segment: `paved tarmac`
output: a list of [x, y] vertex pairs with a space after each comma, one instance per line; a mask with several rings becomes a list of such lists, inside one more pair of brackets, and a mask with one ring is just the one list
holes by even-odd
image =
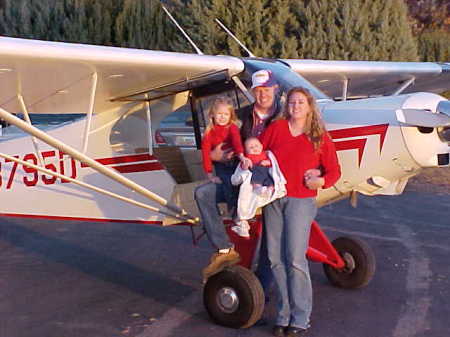
[[[164, 228], [132, 224], [65, 222], [0, 218], [0, 337], [193, 337], [206, 336], [223, 337], [270, 336], [270, 326], [237, 330], [220, 327], [210, 321], [203, 307], [202, 300], [200, 271], [208, 261], [211, 250], [206, 239], [197, 247], [192, 247], [189, 230], [185, 228]], [[428, 171], [429, 179], [416, 179], [400, 197], [360, 197], [358, 208], [352, 209], [347, 200], [319, 209], [318, 221], [330, 238], [349, 235], [365, 239], [374, 250], [377, 261], [377, 270], [373, 280], [367, 287], [356, 290], [338, 289], [329, 284], [319, 264], [311, 264], [314, 293], [314, 306], [309, 337], [444, 337], [450, 332], [450, 262], [450, 170], [444, 169], [445, 174], [438, 179], [433, 171]], [[274, 314], [274, 299], [266, 306], [265, 317], [272, 319]]]

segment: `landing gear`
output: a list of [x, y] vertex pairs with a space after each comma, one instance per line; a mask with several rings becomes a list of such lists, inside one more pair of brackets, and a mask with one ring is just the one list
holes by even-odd
[[374, 255], [370, 247], [363, 241], [359, 239], [351, 237], [339, 237], [331, 243], [345, 263], [344, 268], [335, 268], [328, 264], [324, 263], [323, 265], [324, 271], [329, 281], [334, 285], [343, 288], [351, 289], [363, 287], [369, 283], [373, 276], [376, 268], [376, 264]]
[[258, 279], [249, 269], [236, 265], [224, 270], [210, 277], [207, 281], [204, 288], [203, 296], [205, 308], [212, 319], [218, 324], [229, 327], [236, 328], [246, 328], [252, 326], [261, 316], [263, 312], [265, 299], [263, 290]]
[[[249, 270], [258, 238], [247, 240], [239, 239], [236, 235], [230, 234], [236, 249], [242, 258], [240, 265], [236, 265], [225, 269], [209, 278], [205, 285], [203, 295], [205, 307], [212, 320], [221, 325], [234, 328], [246, 328], [252, 326], [261, 316], [264, 309], [265, 297], [261, 285], [255, 275]], [[317, 223], [313, 220], [310, 237], [309, 246], [306, 253], [308, 259], [314, 262], [323, 263], [325, 274], [332, 284], [339, 287], [350, 289], [363, 287], [369, 283], [375, 273], [375, 257], [370, 247], [362, 240], [350, 237], [341, 237], [330, 242]], [[261, 221], [254, 223], [253, 233], [260, 235]]]

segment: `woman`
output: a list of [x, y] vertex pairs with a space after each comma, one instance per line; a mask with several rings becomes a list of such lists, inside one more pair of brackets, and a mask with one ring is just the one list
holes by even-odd
[[328, 188], [334, 185], [340, 176], [340, 169], [334, 146], [320, 118], [320, 114], [313, 97], [307, 89], [298, 87], [290, 90], [287, 95], [284, 118], [272, 123], [261, 136], [264, 149], [272, 151], [278, 161], [281, 170], [287, 181], [287, 195], [266, 206], [263, 213], [266, 226], [268, 253], [278, 292], [277, 319], [272, 333], [276, 336], [301, 336], [308, 327], [312, 306], [312, 290], [308, 262], [305, 255], [308, 245], [311, 224], [317, 213], [315, 199], [318, 188]]

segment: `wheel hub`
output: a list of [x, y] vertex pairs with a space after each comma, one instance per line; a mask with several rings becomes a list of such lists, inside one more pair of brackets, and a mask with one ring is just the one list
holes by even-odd
[[216, 300], [219, 307], [223, 312], [227, 313], [231, 313], [237, 310], [237, 309], [239, 305], [239, 299], [234, 289], [229, 287], [222, 287], [218, 292], [216, 296]]
[[342, 257], [345, 262], [344, 272], [350, 273], [355, 269], [356, 265], [355, 261], [353, 257], [350, 253], [346, 252], [342, 254]]

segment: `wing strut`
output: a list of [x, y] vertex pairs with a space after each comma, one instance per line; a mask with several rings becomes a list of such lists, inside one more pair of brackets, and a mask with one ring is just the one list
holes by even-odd
[[347, 100], [348, 93], [348, 89], [349, 79], [347, 78], [343, 80], [343, 85], [342, 96], [342, 100], [345, 101]]
[[231, 36], [248, 54], [251, 57], [256, 57], [238, 38], [223, 24], [220, 20], [216, 18], [215, 21], [219, 24], [221, 28], [225, 30], [225, 32]]
[[96, 71], [92, 76], [92, 85], [90, 98], [89, 109], [87, 116], [84, 133], [83, 152], [85, 155], [87, 152], [88, 142], [90, 129], [91, 127], [92, 116], [93, 114], [95, 101], [97, 85], [98, 81], [98, 75]]
[[[32, 125], [31, 119], [30, 119], [28, 111], [22, 95], [18, 94], [17, 98], [21, 106], [24, 116], [25, 121], [30, 125]], [[38, 159], [41, 166], [44, 166], [44, 160], [40, 151], [39, 152], [39, 147], [37, 141], [35, 137], [32, 137], [32, 140], [36, 155]]]
[[186, 38], [196, 51], [198, 55], [204, 55], [203, 53], [196, 45], [189, 36], [178, 23], [173, 17], [168, 10], [167, 10], [165, 6], [161, 4], [162, 7], [171, 20]]
[[151, 150], [151, 154], [153, 154], [153, 144], [152, 129], [151, 112], [150, 101], [147, 93], [145, 94], [146, 100], [145, 102], [144, 102], [146, 114], [148, 130], [148, 143], [149, 153]]
[[71, 157], [80, 161], [96, 171], [110, 178], [124, 186], [154, 201], [170, 210], [189, 222], [198, 222], [198, 219], [190, 215], [184, 210], [179, 207], [175, 204], [170, 202], [140, 185], [129, 179], [112, 169], [100, 163], [62, 142], [31, 125], [14, 116], [0, 107], [0, 118], [2, 118], [9, 123], [19, 128], [49, 145], [71, 156]]
[[394, 96], [399, 95], [405, 90], [412, 84], [414, 83], [415, 79], [415, 77], [412, 77], [408, 80], [404, 81], [401, 85], [392, 95]]

